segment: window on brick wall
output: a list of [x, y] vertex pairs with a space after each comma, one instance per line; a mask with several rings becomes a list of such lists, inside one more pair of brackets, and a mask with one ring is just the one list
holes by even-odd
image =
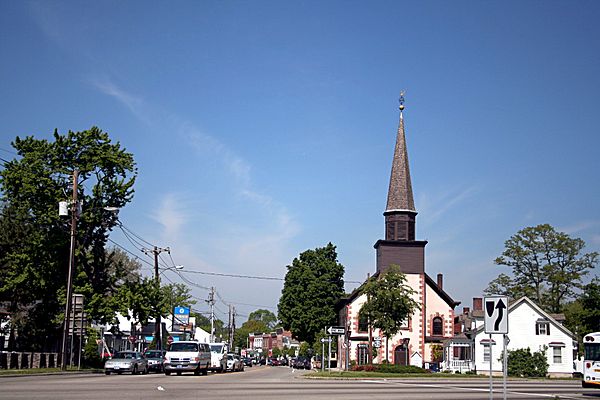
[[443, 336], [443, 320], [441, 317], [437, 316], [433, 318], [432, 325], [432, 335], [435, 336]]
[[358, 331], [361, 332], [368, 332], [368, 320], [367, 315], [363, 313], [359, 313], [358, 327]]

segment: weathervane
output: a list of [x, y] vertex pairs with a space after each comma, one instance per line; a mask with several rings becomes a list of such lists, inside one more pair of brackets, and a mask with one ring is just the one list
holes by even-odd
[[399, 107], [400, 111], [403, 111], [405, 107], [404, 104], [404, 96], [405, 92], [403, 89], [400, 93], [399, 103], [400, 103]]

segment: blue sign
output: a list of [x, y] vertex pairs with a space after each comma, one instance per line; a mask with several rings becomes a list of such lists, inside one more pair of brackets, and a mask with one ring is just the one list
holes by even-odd
[[174, 314], [179, 315], [188, 315], [188, 317], [190, 313], [190, 309], [189, 307], [177, 306], [174, 310]]
[[189, 324], [190, 309], [189, 307], [180, 306], [176, 306], [173, 311], [174, 321], [174, 330], [179, 330], [183, 326], [185, 326]]

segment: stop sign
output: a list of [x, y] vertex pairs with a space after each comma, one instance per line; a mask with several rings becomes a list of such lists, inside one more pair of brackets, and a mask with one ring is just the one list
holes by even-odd
[[167, 343], [170, 345], [174, 340], [172, 336], [169, 336], [167, 340]]

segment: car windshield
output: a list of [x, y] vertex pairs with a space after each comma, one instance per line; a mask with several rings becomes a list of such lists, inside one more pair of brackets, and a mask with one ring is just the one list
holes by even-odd
[[146, 352], [146, 354], [145, 354], [147, 358], [162, 358], [164, 352], [159, 350], [153, 350]]
[[126, 359], [135, 359], [136, 357], [136, 353], [130, 352], [116, 352], [113, 358]]
[[175, 342], [170, 345], [169, 350], [169, 351], [176, 352], [197, 352], [198, 350], [198, 344], [196, 343], [181, 343]]
[[214, 344], [210, 345], [211, 352], [221, 353], [223, 348], [223, 344]]

